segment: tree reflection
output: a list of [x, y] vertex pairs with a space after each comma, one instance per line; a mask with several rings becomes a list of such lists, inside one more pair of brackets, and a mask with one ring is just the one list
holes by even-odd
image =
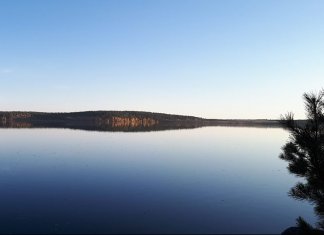
[[307, 223], [304, 219], [300, 217], [297, 219], [298, 231], [284, 234], [324, 234], [324, 89], [317, 94], [311, 93], [305, 93], [304, 97], [307, 119], [303, 124], [297, 124], [292, 113], [288, 113], [286, 116], [282, 117], [282, 123], [286, 129], [287, 128], [290, 133], [290, 139], [282, 148], [283, 151], [280, 158], [288, 162], [288, 168], [289, 172], [303, 178], [304, 182], [299, 182], [289, 191], [289, 195], [295, 199], [303, 201], [307, 201], [313, 204], [315, 212], [319, 220], [315, 226], [316, 228]]

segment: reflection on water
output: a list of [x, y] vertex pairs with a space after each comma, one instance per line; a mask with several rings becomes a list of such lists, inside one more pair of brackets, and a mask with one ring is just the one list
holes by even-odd
[[145, 118], [141, 120], [137, 118], [129, 119], [125, 118], [113, 117], [112, 118], [111, 122], [91, 121], [77, 121], [73, 120], [72, 122], [65, 121], [49, 122], [25, 122], [27, 121], [20, 122], [0, 122], [0, 128], [64, 128], [80, 130], [102, 131], [119, 132], [135, 132], [158, 131], [162, 130], [185, 129], [189, 129], [201, 127], [203, 126], [202, 123], [189, 121], [187, 122], [164, 122], [160, 123], [154, 119]]
[[253, 128], [203, 127], [205, 128], [176, 130], [159, 132], [138, 132], [134, 133], [118, 132], [97, 132], [62, 129], [0, 129], [0, 186], [1, 190], [0, 213], [0, 233], [280, 233], [299, 215], [311, 222], [315, 221], [311, 206], [306, 203], [300, 203], [286, 196], [286, 190], [297, 181], [295, 177], [287, 173], [284, 162], [274, 156], [279, 155], [281, 143], [286, 140], [288, 133], [280, 128]]
[[157, 131], [166, 130], [189, 129], [211, 126], [246, 127], [271, 128], [281, 128], [280, 124], [276, 121], [262, 121], [238, 120], [196, 121], [189, 120], [183, 121], [160, 121], [149, 118], [143, 118], [141, 119], [136, 117], [130, 118], [112, 117], [109, 119], [98, 119], [90, 121], [81, 120], [47, 121], [42, 120], [40, 121], [27, 121], [24, 119], [21, 121], [7, 120], [0, 122], [0, 128], [63, 128], [79, 130], [104, 131], [117, 132], [140, 132]]

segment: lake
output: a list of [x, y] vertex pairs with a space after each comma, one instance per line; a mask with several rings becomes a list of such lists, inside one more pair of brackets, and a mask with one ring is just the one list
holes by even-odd
[[288, 132], [280, 128], [224, 127], [202, 127], [204, 128], [145, 132], [103, 132], [65, 129], [0, 129], [0, 187], [1, 191], [0, 212], [0, 233], [280, 233], [288, 227], [295, 225], [295, 219], [300, 215], [313, 224], [316, 220], [311, 205], [297, 201], [287, 196], [287, 192], [299, 179], [288, 173], [286, 162], [278, 158], [282, 147], [288, 138]]

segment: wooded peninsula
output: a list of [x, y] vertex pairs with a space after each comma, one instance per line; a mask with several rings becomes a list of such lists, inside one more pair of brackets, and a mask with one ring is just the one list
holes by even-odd
[[80, 112], [58, 113], [32, 112], [20, 112], [0, 112], [0, 127], [6, 128], [30, 128], [34, 127], [55, 128], [66, 128], [91, 130], [114, 131], [139, 131], [162, 130], [171, 129], [194, 128], [206, 126], [240, 126], [263, 127], [281, 127], [279, 120], [257, 119], [207, 119], [199, 117], [180, 115], [169, 114], [149, 112], [133, 111], [90, 111]]

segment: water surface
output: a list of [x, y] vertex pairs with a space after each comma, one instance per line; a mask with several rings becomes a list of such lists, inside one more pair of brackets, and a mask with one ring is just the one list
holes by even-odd
[[281, 128], [205, 127], [196, 129], [149, 132], [102, 132], [62, 129], [0, 129], [0, 188], [1, 192], [0, 211], [0, 233], [280, 233], [286, 228], [294, 225], [297, 216], [302, 216], [309, 222], [315, 221], [312, 207], [306, 203], [298, 202], [287, 196], [287, 192], [299, 180], [286, 171], [286, 163], [278, 158], [280, 148], [288, 138], [288, 133]]

